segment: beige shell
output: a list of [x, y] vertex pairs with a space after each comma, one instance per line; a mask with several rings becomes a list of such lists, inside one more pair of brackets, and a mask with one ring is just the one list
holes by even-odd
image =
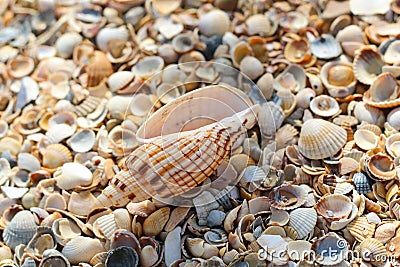
[[286, 117], [290, 115], [294, 110], [296, 106], [296, 101], [295, 96], [291, 91], [287, 90], [281, 90], [277, 92], [277, 95], [280, 99], [281, 105], [281, 107]]
[[357, 241], [361, 242], [365, 239], [368, 238], [373, 237], [375, 230], [375, 224], [368, 221], [367, 217], [363, 216], [356, 219], [350, 223], [347, 227], [351, 234]]
[[140, 116], [145, 116], [149, 114], [150, 112], [154, 107], [154, 102], [152, 97], [153, 96], [142, 93], [138, 93], [140, 94], [136, 94], [132, 97], [131, 102], [129, 107], [130, 111], [133, 115]]
[[320, 72], [320, 77], [322, 82], [327, 89], [329, 94], [333, 97], [345, 97], [350, 95], [354, 92], [356, 83], [357, 81], [354, 75], [354, 72], [351, 64], [346, 62], [338, 61], [331, 61], [333, 62], [328, 62], [323, 65]]
[[295, 97], [297, 106], [304, 109], [309, 108], [311, 102], [316, 95], [316, 92], [312, 89], [308, 88], [304, 88], [306, 89], [301, 90], [297, 93]]
[[379, 0], [372, 2], [365, 2], [361, 0], [351, 0], [350, 3], [350, 8], [351, 12], [355, 15], [371, 15], [384, 14], [390, 10], [390, 6], [391, 2], [390, 0]]
[[246, 20], [247, 32], [249, 36], [256, 35], [264, 36], [268, 36], [270, 35], [272, 30], [273, 30], [270, 19], [265, 15], [260, 14], [256, 14], [251, 16]]
[[129, 32], [125, 26], [121, 26], [117, 28], [115, 28], [107, 27], [103, 28], [97, 33], [96, 38], [97, 47], [101, 50], [105, 52], [107, 51], [109, 46], [109, 42], [115, 42], [115, 40], [119, 40], [128, 41], [129, 36]]
[[255, 57], [249, 56], [247, 56], [243, 58], [240, 63], [240, 71], [251, 79], [254, 80], [256, 79], [264, 73], [264, 69], [263, 66], [259, 60]]
[[34, 70], [35, 64], [32, 58], [23, 56], [18, 56], [14, 58], [9, 60], [8, 59], [7, 66], [9, 75], [14, 78], [20, 78], [24, 77], [28, 75]]
[[72, 264], [77, 264], [81, 262], [87, 262], [87, 263], [91, 260], [93, 256], [97, 254], [105, 251], [105, 250], [100, 240], [87, 237], [79, 236], [66, 243], [64, 247], [61, 252]]
[[76, 163], [69, 162], [64, 164], [61, 169], [60, 173], [54, 175], [58, 186], [64, 190], [68, 190], [73, 188], [77, 186], [82, 186], [91, 184], [92, 180], [92, 174], [90, 170], [86, 167], [80, 164]]
[[175, 231], [172, 229], [174, 229], [183, 221], [190, 210], [190, 208], [188, 207], [176, 207], [171, 213], [169, 219], [164, 228], [166, 232]]
[[92, 149], [95, 144], [95, 134], [93, 130], [89, 129], [84, 129], [77, 132], [73, 135], [70, 138], [67, 142], [67, 144], [71, 147], [73, 151], [80, 153], [87, 152]]
[[296, 11], [292, 11], [292, 12], [285, 13], [284, 16], [281, 17], [279, 21], [280, 26], [284, 28], [285, 30], [289, 31], [296, 32], [306, 27], [308, 23], [308, 21], [305, 15], [301, 13]]
[[130, 214], [134, 215], [138, 215], [145, 218], [149, 216], [150, 214], [156, 210], [154, 203], [148, 200], [144, 200], [146, 201], [138, 202], [139, 203], [130, 202], [126, 207]]
[[181, 96], [185, 93], [185, 87], [183, 86], [176, 86], [172, 84], [164, 83], [163, 83], [158, 86], [156, 90], [156, 94], [160, 101], [164, 104], [166, 104], [176, 99]]
[[172, 41], [172, 45], [174, 50], [178, 53], [181, 54], [186, 53], [192, 50], [194, 50], [193, 49], [195, 45], [194, 39], [192, 35], [187, 33], [183, 33], [185, 34], [179, 34], [174, 37]]
[[393, 159], [389, 156], [385, 154], [381, 153], [378, 153], [366, 159], [366, 165], [367, 171], [373, 179], [380, 181], [386, 181], [394, 179], [396, 176], [396, 170], [395, 168]]
[[155, 236], [159, 234], [163, 229], [169, 218], [170, 214], [170, 208], [168, 207], [164, 207], [149, 215], [145, 220], [143, 224], [143, 231], [145, 235], [151, 236]]
[[296, 93], [304, 89], [306, 84], [306, 74], [304, 70], [301, 66], [295, 64], [291, 64], [293, 65], [290, 65], [274, 79], [274, 86], [275, 90], [279, 91], [282, 90], [289, 90], [293, 92], [294, 93]]
[[295, 185], [284, 185], [274, 189], [270, 194], [269, 198], [271, 199], [271, 206], [277, 209], [288, 210], [296, 209], [301, 206], [305, 203], [307, 195], [307, 191], [303, 187]]
[[388, 222], [382, 224], [377, 227], [375, 232], [374, 234], [374, 238], [381, 242], [383, 244], [385, 244], [389, 242], [396, 234], [397, 223]]
[[109, 76], [113, 73], [113, 68], [110, 62], [104, 53], [100, 51], [95, 51], [86, 66], [87, 82], [87, 86], [90, 87], [97, 86], [103, 79], [108, 77]]
[[358, 147], [359, 147], [364, 150], [369, 150], [373, 149], [378, 145], [379, 137], [374, 133], [373, 132], [366, 129], [358, 129], [354, 134], [354, 139]]
[[[218, 35], [223, 35], [224, 33], [229, 31], [230, 24], [230, 20], [228, 14], [218, 9], [214, 9], [202, 16], [200, 18], [198, 26], [201, 33], [207, 36]], [[214, 22], [218, 21], [218, 23], [217, 24]]]
[[154, 10], [158, 13], [162, 15], [166, 15], [171, 13], [175, 11], [181, 4], [182, 0], [170, 0], [166, 1], [160, 0], [153, 0], [152, 2], [152, 6]]
[[94, 195], [89, 191], [83, 191], [81, 192], [72, 192], [68, 203], [68, 210], [73, 213], [77, 215], [86, 216], [89, 214], [92, 209], [96, 207], [96, 199]]
[[398, 108], [392, 109], [387, 116], [387, 121], [394, 129], [399, 130], [400, 130], [400, 107]]
[[234, 46], [230, 51], [232, 51], [230, 53], [232, 60], [233, 63], [235, 67], [239, 68], [240, 66], [241, 61], [247, 56], [252, 56], [253, 54], [253, 52], [251, 46], [246, 42], [242, 42], [239, 42], [236, 44]]
[[380, 127], [383, 127], [385, 120], [384, 112], [377, 108], [368, 105], [364, 102], [358, 102], [355, 107], [354, 110], [354, 116], [361, 122], [365, 121], [371, 124], [374, 124]]
[[306, 39], [298, 39], [300, 40], [293, 39], [285, 46], [284, 53], [286, 59], [293, 63], [300, 63], [304, 61], [309, 60], [311, 56], [311, 53], [308, 40]]
[[347, 197], [343, 195], [335, 194], [327, 195], [323, 197], [319, 200], [315, 206], [317, 212], [327, 220], [330, 222], [335, 221], [346, 218], [349, 216], [352, 210], [351, 200]]
[[55, 236], [57, 242], [62, 245], [65, 246], [67, 242], [81, 235], [81, 231], [77, 224], [75, 223], [71, 220], [67, 218], [59, 218], [55, 220], [54, 221], [52, 225], [52, 230]]
[[55, 47], [59, 56], [66, 59], [71, 57], [73, 53], [74, 48], [80, 43], [81, 43], [83, 39], [81, 35], [75, 32], [67, 32], [65, 33], [59, 37], [55, 43]]
[[340, 110], [339, 105], [336, 100], [332, 97], [324, 95], [320, 95], [311, 100], [310, 104], [310, 108], [313, 113], [322, 117], [330, 117], [339, 113]]
[[391, 64], [396, 64], [399, 62], [400, 58], [400, 42], [397, 40], [389, 44], [384, 54], [384, 59], [386, 63]]
[[22, 210], [17, 213], [6, 227], [4, 230], [2, 235], [4, 243], [13, 250], [15, 250], [15, 247], [21, 244], [27, 245], [36, 232], [37, 226], [34, 215], [30, 211]]
[[316, 225], [317, 221], [317, 212], [312, 208], [299, 208], [297, 209], [296, 209], [290, 213], [290, 217], [289, 226], [290, 226], [297, 232], [299, 240], [307, 236], [313, 230]]
[[387, 138], [385, 146], [388, 153], [394, 158], [396, 158], [400, 156], [400, 133], [397, 133], [392, 135]]
[[400, 96], [400, 89], [399, 84], [396, 79], [391, 73], [386, 72], [379, 75], [373, 82], [369, 90], [366, 92], [364, 94], [363, 100], [369, 105], [374, 107], [383, 108], [387, 108], [394, 107], [400, 105], [399, 94]]
[[375, 266], [378, 266], [384, 263], [384, 260], [386, 256], [386, 251], [385, 247], [381, 242], [374, 238], [365, 238], [360, 244], [360, 252], [364, 254], [361, 255], [369, 255], [370, 262]]
[[108, 77], [108, 79], [107, 83], [109, 87], [112, 92], [116, 92], [119, 90], [123, 89], [129, 85], [133, 80], [135, 76], [133, 72], [129, 71], [119, 71], [112, 74]]
[[324, 120], [318, 119], [312, 119], [305, 122], [302, 127], [298, 144], [299, 150], [302, 154], [308, 158], [313, 159], [320, 159], [332, 156], [336, 154], [344, 145], [347, 139], [347, 135], [346, 131], [342, 128], [334, 124]]
[[355, 77], [361, 82], [368, 85], [372, 84], [378, 75], [382, 73], [382, 68], [385, 64], [382, 56], [375, 46], [365, 46], [360, 49], [356, 51], [355, 56], [353, 63], [353, 68]]
[[149, 57], [145, 57], [132, 67], [131, 71], [137, 76], [144, 79], [148, 79], [149, 78], [160, 71], [161, 71], [164, 66], [164, 61], [161, 57], [157, 56], [147, 56]]

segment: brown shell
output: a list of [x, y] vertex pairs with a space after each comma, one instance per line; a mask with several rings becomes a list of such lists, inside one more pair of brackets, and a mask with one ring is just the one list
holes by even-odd
[[92, 87], [98, 85], [103, 79], [108, 77], [109, 76], [113, 73], [113, 69], [112, 65], [103, 52], [99, 51], [95, 51], [89, 60], [88, 64], [86, 65], [87, 81], [87, 85], [88, 87]]
[[366, 165], [368, 173], [370, 174], [373, 179], [380, 181], [386, 181], [394, 179], [396, 176], [396, 170], [395, 168], [393, 159], [387, 155], [382, 153], [378, 153], [366, 159]]
[[273, 208], [284, 210], [290, 210], [295, 209], [303, 205], [307, 198], [307, 191], [303, 187], [295, 185], [283, 185], [276, 188], [270, 193], [271, 204]]
[[315, 208], [320, 215], [329, 221], [335, 221], [346, 218], [349, 216], [352, 210], [351, 200], [347, 197], [343, 195], [335, 194], [330, 194], [332, 195], [327, 195], [323, 197], [319, 200], [315, 206]]

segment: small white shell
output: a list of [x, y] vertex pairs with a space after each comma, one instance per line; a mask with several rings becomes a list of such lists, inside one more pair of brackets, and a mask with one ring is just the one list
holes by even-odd
[[81, 153], [89, 151], [94, 146], [95, 142], [95, 134], [92, 130], [86, 129], [84, 129], [74, 134], [67, 142], [70, 146], [75, 152], [81, 152]]
[[132, 98], [130, 105], [130, 110], [132, 114], [138, 116], [142, 116], [149, 115], [150, 111], [154, 108], [154, 102], [151, 96], [147, 95], [148, 94], [138, 93], [140, 94], [135, 94]]
[[24, 170], [28, 170], [26, 171], [33, 172], [39, 170], [41, 168], [39, 160], [34, 156], [32, 154], [26, 153], [20, 153], [18, 156], [18, 165], [19, 169]]
[[387, 116], [387, 121], [391, 126], [397, 130], [400, 130], [400, 107], [399, 107], [390, 111], [388, 115]]
[[70, 58], [72, 55], [74, 49], [78, 44], [82, 42], [83, 39], [81, 35], [77, 33], [73, 32], [66, 32], [58, 38], [55, 44], [57, 51], [58, 55], [62, 57], [63, 58]]
[[118, 71], [120, 72], [116, 72], [110, 75], [107, 82], [111, 92], [116, 92], [119, 90], [124, 88], [132, 82], [135, 76], [133, 72], [129, 71]]
[[67, 243], [62, 250], [62, 254], [73, 264], [77, 264], [81, 262], [89, 262], [93, 256], [97, 254], [105, 251], [105, 250], [100, 240], [82, 236], [78, 236]]
[[86, 167], [83, 165], [76, 163], [71, 163], [73, 162], [69, 163], [65, 163], [62, 167], [60, 175], [56, 176], [55, 174], [55, 179], [59, 187], [65, 190], [68, 190], [73, 188], [76, 186], [82, 186], [91, 184], [92, 180], [92, 174], [90, 170]]
[[127, 41], [129, 36], [128, 30], [127, 30], [125, 26], [122, 26], [118, 28], [104, 28], [99, 31], [96, 37], [96, 41], [97, 45], [101, 50], [106, 51], [107, 51], [108, 46], [108, 42], [111, 40], [116, 39]]
[[200, 16], [199, 24], [198, 26], [201, 33], [207, 36], [218, 35], [222, 35], [229, 30], [230, 22], [229, 17], [227, 13], [217, 9], [216, 9], [207, 13], [201, 17]]
[[135, 65], [131, 69], [133, 73], [142, 78], [147, 79], [149, 78], [160, 71], [161, 71], [164, 66], [164, 61], [161, 57], [157, 56], [149, 56], [142, 59]]
[[390, 10], [390, 6], [391, 0], [378, 0], [367, 2], [366, 2], [362, 0], [351, 0], [350, 3], [350, 8], [351, 12], [355, 15], [369, 15], [384, 14]]
[[324, 95], [320, 95], [311, 100], [310, 107], [310, 108], [314, 114], [324, 117], [330, 117], [336, 114], [340, 111], [339, 105], [336, 100], [332, 97]]

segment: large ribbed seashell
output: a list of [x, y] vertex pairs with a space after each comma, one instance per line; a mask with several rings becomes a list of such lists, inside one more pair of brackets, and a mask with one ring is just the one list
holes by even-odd
[[129, 33], [125, 26], [120, 26], [122, 27], [114, 28], [104, 28], [100, 30], [96, 36], [96, 41], [98, 48], [99, 48], [103, 51], [107, 51], [108, 49], [108, 42], [116, 40], [120, 40], [127, 41], [129, 36]]
[[334, 115], [339, 113], [340, 110], [339, 105], [336, 100], [332, 97], [324, 95], [320, 95], [311, 100], [310, 104], [310, 108], [314, 114], [315, 114], [322, 117], [330, 117]]
[[400, 156], [400, 133], [397, 133], [392, 135], [387, 138], [385, 146], [388, 153], [394, 158], [396, 158]]
[[139, 258], [137, 253], [133, 248], [124, 246], [120, 246], [122, 247], [119, 247], [109, 251], [107, 255], [107, 258], [105, 262], [106, 266], [125, 267], [137, 267], [139, 264]]
[[374, 238], [365, 238], [360, 244], [360, 249], [361, 255], [368, 255], [367, 259], [375, 266], [379, 266], [385, 262], [384, 258], [385, 259], [387, 255], [385, 247], [381, 242]]
[[385, 108], [394, 107], [400, 105], [400, 101], [399, 97], [400, 93], [400, 89], [399, 84], [396, 79], [391, 73], [386, 72], [379, 75], [373, 82], [369, 90], [370, 91], [365, 92], [363, 100], [369, 105], [380, 108]]
[[164, 207], [162, 208], [157, 210], [148, 216], [145, 220], [143, 224], [143, 231], [145, 235], [150, 236], [155, 236], [159, 234], [163, 229], [169, 218], [170, 212], [170, 208], [168, 207]]
[[279, 209], [288, 210], [295, 209], [299, 207], [305, 203], [307, 195], [307, 191], [303, 187], [295, 185], [283, 185], [276, 188], [270, 193], [271, 204], [274, 208]]
[[317, 212], [327, 220], [330, 222], [335, 221], [346, 218], [349, 216], [352, 210], [351, 200], [347, 197], [343, 195], [335, 194], [327, 195], [323, 197], [319, 200], [315, 206]]
[[356, 219], [350, 223], [347, 227], [347, 228], [355, 239], [360, 242], [367, 238], [373, 237], [375, 230], [375, 224], [369, 222], [366, 216], [363, 216]]
[[87, 82], [87, 86], [89, 87], [93, 87], [98, 85], [103, 79], [108, 77], [109, 76], [113, 73], [113, 68], [110, 62], [104, 53], [100, 51], [95, 51], [92, 56], [91, 56], [87, 65], [86, 64]]
[[339, 43], [336, 40], [332, 35], [326, 34], [324, 35], [323, 35], [319, 38], [315, 40], [310, 43], [310, 47], [312, 54], [321, 59], [328, 59], [335, 58], [341, 55], [342, 54], [342, 50]]
[[334, 265], [339, 263], [343, 261], [347, 257], [348, 249], [348, 244], [346, 240], [340, 237], [334, 233], [329, 233], [324, 236], [318, 239], [312, 246], [312, 250], [315, 251], [317, 256], [316, 259], [317, 262], [322, 265]]
[[[217, 9], [213, 10], [200, 17], [199, 23], [198, 26], [201, 33], [207, 36], [218, 35], [222, 35], [227, 32], [228, 32], [230, 24], [230, 20], [228, 15], [227, 13]], [[214, 22], [218, 21], [218, 23]]]
[[74, 49], [78, 44], [82, 42], [83, 39], [81, 35], [77, 33], [73, 32], [66, 32], [58, 38], [55, 44], [58, 55], [66, 59], [71, 57]]
[[353, 69], [351, 64], [346, 62], [338, 61], [331, 61], [333, 62], [328, 62], [323, 65], [320, 72], [320, 77], [322, 82], [327, 89], [329, 94], [333, 97], [344, 97], [348, 96], [354, 92], [356, 83], [357, 81], [354, 75]]
[[67, 243], [62, 250], [62, 254], [73, 264], [77, 264], [81, 262], [89, 262], [93, 256], [97, 254], [105, 251], [105, 250], [100, 240], [88, 237], [78, 236]]
[[299, 92], [300, 91], [305, 88], [306, 82], [306, 74], [304, 70], [301, 66], [293, 64], [288, 66], [285, 70], [276, 77], [274, 81], [274, 87], [277, 91], [284, 90], [289, 90], [295, 93]]
[[391, 1], [389, 0], [378, 0], [371, 2], [367, 2], [360, 0], [351, 0], [350, 3], [350, 8], [351, 12], [355, 15], [371, 15], [384, 14], [390, 10], [390, 5]]
[[80, 186], [89, 185], [92, 181], [92, 174], [90, 170], [86, 167], [83, 165], [76, 163], [71, 163], [73, 162], [69, 163], [65, 163], [62, 167], [61, 172], [57, 177], [55, 174], [55, 179], [59, 187], [65, 190], [68, 190], [73, 188], [76, 186]]
[[387, 121], [394, 129], [399, 130], [400, 130], [400, 107], [398, 108], [394, 108], [396, 109], [391, 110], [387, 116]]
[[14, 250], [15, 250], [15, 247], [21, 244], [27, 245], [32, 238], [36, 232], [37, 226], [34, 215], [30, 211], [22, 210], [16, 214], [4, 230], [3, 235], [2, 233], [3, 240], [7, 246]]
[[371, 176], [371, 178], [376, 180], [379, 181], [386, 181], [394, 179], [396, 176], [396, 170], [395, 168], [393, 159], [389, 156], [385, 154], [381, 153], [378, 153], [366, 159], [366, 165], [367, 171]]
[[344, 145], [347, 139], [347, 135], [346, 131], [342, 128], [334, 124], [324, 120], [318, 119], [312, 119], [305, 122], [302, 127], [298, 144], [301, 153], [308, 158], [313, 159], [320, 159], [332, 156], [336, 154]]
[[298, 235], [298, 238], [301, 239], [307, 236], [314, 228], [317, 222], [317, 212], [312, 208], [300, 208], [296, 209], [290, 213], [290, 218], [289, 225], [295, 229]]
[[371, 85], [374, 81], [378, 75], [382, 73], [382, 68], [385, 64], [382, 56], [375, 46], [365, 46], [360, 49], [356, 51], [355, 56], [353, 63], [353, 68], [355, 77], [361, 82], [365, 84]]

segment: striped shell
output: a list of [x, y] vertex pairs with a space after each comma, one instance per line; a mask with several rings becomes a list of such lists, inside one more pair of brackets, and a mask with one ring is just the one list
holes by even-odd
[[387, 155], [382, 153], [378, 153], [366, 159], [366, 163], [367, 171], [370, 175], [372, 179], [379, 181], [386, 181], [394, 179], [396, 176], [396, 168], [395, 170], [394, 162], [391, 158], [391, 157]]
[[298, 235], [298, 238], [301, 239], [307, 236], [314, 228], [317, 222], [317, 212], [312, 208], [298, 208], [300, 209], [296, 209], [290, 213], [290, 217], [289, 226], [290, 226], [295, 229]]
[[4, 230], [2, 237], [5, 244], [13, 250], [14, 250], [17, 245], [23, 244], [27, 245], [36, 232], [37, 226], [35, 222], [35, 217], [30, 211], [24, 210], [19, 212], [18, 212]]
[[381, 242], [374, 238], [366, 238], [366, 239], [362, 241], [360, 245], [361, 255], [368, 255], [368, 259], [370, 259], [372, 264], [375, 266], [379, 266], [384, 263], [384, 259], [386, 258], [386, 251], [385, 247]]
[[386, 72], [379, 75], [374, 81], [368, 91], [364, 93], [363, 101], [367, 104], [374, 107], [381, 108], [388, 108], [398, 106], [400, 105], [400, 99], [398, 98], [400, 94], [400, 89], [399, 84], [393, 74]]
[[368, 221], [367, 217], [363, 216], [356, 219], [350, 223], [347, 227], [347, 228], [355, 239], [361, 243], [364, 239], [369, 238], [373, 236], [375, 231], [375, 224]]
[[92, 87], [97, 85], [105, 78], [109, 76], [113, 73], [113, 68], [110, 62], [104, 53], [100, 51], [95, 51], [93, 55], [90, 59], [86, 67], [87, 79], [87, 85], [88, 87]]
[[304, 123], [300, 133], [300, 137], [298, 142], [298, 146], [301, 153], [308, 158], [313, 159], [321, 159], [329, 157], [334, 155], [343, 147], [347, 140], [347, 132], [342, 128], [334, 124], [324, 120], [318, 119], [310, 119]]

